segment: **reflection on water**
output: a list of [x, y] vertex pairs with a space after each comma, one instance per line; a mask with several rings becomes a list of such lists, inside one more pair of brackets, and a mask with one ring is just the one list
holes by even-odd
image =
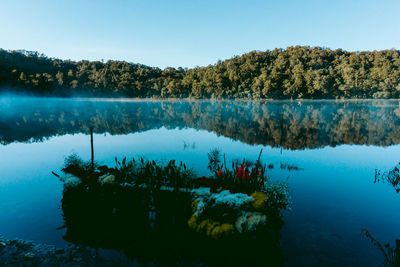
[[[384, 257], [384, 262], [381, 264], [384, 266], [400, 266], [400, 239], [395, 239], [395, 247], [388, 243], [384, 245], [371, 234], [368, 230], [363, 228], [360, 234], [364, 234], [371, 242], [382, 254]], [[387, 183], [391, 185], [395, 189], [396, 193], [400, 193], [400, 163], [394, 167], [386, 171], [375, 169], [375, 178], [374, 183]]]
[[[51, 136], [89, 132], [89, 127], [93, 127], [96, 133], [127, 134], [165, 127], [169, 129], [186, 127], [210, 131], [249, 144], [259, 144], [288, 149], [298, 149], [313, 148], [346, 144], [359, 144], [385, 146], [400, 143], [400, 110], [398, 101], [312, 101], [292, 102], [284, 101], [262, 102], [228, 101], [138, 101], [128, 102], [55, 100], [41, 99], [30, 100], [12, 99], [0, 99], [1, 110], [0, 125], [1, 129], [0, 142], [4, 144], [15, 142], [39, 141]], [[184, 143], [187, 147], [196, 145]]]
[[[200, 175], [207, 175], [207, 152], [216, 147], [228, 154], [227, 163], [237, 159], [258, 157], [260, 149], [263, 148], [262, 160], [272, 167], [267, 171], [270, 178], [288, 180], [292, 202], [292, 211], [284, 213], [284, 223], [280, 230], [280, 252], [288, 266], [376, 266], [384, 262], [384, 256], [359, 233], [363, 227], [383, 244], [392, 243], [394, 239], [400, 237], [400, 213], [396, 212], [400, 204], [399, 194], [385, 183], [373, 183], [375, 170], [391, 170], [400, 161], [399, 101], [362, 101], [262, 102], [226, 101], [220, 102], [204, 101], [102, 102], [40, 99], [0, 99], [0, 227], [0, 233], [9, 238], [23, 238], [51, 244], [64, 245], [63, 236], [73, 238], [74, 232], [66, 229], [55, 230], [64, 224], [62, 213], [62, 186], [50, 171], [59, 170], [63, 163], [64, 157], [74, 152], [90, 160], [90, 149], [89, 126], [95, 127], [95, 159], [110, 166], [114, 165], [114, 157], [129, 157], [142, 155], [150, 159], [174, 159], [184, 162]], [[298, 167], [301, 171], [290, 171], [289, 167]]]
[[[66, 231], [64, 239], [75, 244], [89, 246], [94, 248], [115, 249], [123, 251], [129, 258], [147, 262], [176, 263], [193, 265], [195, 263], [229, 266], [281, 266], [285, 263], [279, 240], [283, 219], [270, 217], [265, 230], [258, 230], [256, 234], [244, 234], [216, 240], [211, 239], [190, 229], [187, 222], [192, 215], [192, 196], [187, 192], [171, 192], [160, 190], [152, 192], [148, 189], [132, 188], [117, 189], [117, 194], [111, 189], [92, 190], [86, 191], [79, 188], [68, 188], [63, 192], [62, 208]], [[154, 216], [149, 216], [154, 211]]]
[[381, 252], [384, 257], [384, 260], [381, 266], [386, 266], [395, 267], [400, 266], [400, 240], [396, 238], [395, 247], [393, 247], [388, 243], [384, 245], [381, 244], [378, 240], [374, 238], [370, 232], [366, 229], [362, 229], [361, 234], [366, 236], [377, 249]]
[[384, 171], [376, 169], [375, 172], [375, 183], [379, 183], [380, 182], [384, 183], [386, 182], [390, 184], [395, 190], [398, 194], [400, 191], [400, 162], [399, 164], [387, 171]]

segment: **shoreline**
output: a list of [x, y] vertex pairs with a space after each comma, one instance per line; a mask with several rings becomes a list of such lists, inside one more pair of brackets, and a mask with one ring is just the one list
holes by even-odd
[[68, 101], [97, 102], [178, 102], [182, 101], [201, 102], [280, 102], [285, 103], [302, 102], [338, 102], [336, 103], [345, 102], [361, 102], [384, 101], [400, 101], [400, 98], [316, 98], [282, 99], [264, 98], [260, 99], [248, 98], [193, 98], [189, 97], [181, 98], [174, 98], [138, 97], [117, 97], [107, 96], [103, 97], [99, 96], [66, 96], [68, 97], [61, 96], [41, 95], [7, 94], [9, 93], [1, 94], [0, 92], [0, 100], [5, 99], [43, 99]]
[[53, 245], [40, 244], [33, 241], [18, 239], [6, 239], [0, 236], [0, 266], [111, 266], [131, 266], [136, 264], [124, 264], [121, 262], [117, 262], [113, 260], [107, 260], [93, 253], [93, 249], [77, 246], [71, 244], [64, 248], [59, 248]]

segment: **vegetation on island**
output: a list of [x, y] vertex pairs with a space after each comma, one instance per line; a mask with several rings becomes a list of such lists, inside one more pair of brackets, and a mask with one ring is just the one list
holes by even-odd
[[[209, 176], [196, 177], [196, 173], [182, 162], [178, 164], [175, 160], [171, 160], [166, 164], [158, 163], [153, 160], [146, 160], [141, 157], [137, 159], [128, 160], [125, 158], [120, 161], [115, 157], [115, 167], [110, 167], [93, 162], [93, 163], [82, 160], [78, 155], [73, 154], [66, 158], [62, 172], [65, 174], [60, 177], [56, 174], [64, 184], [65, 189], [73, 187], [83, 187], [87, 190], [92, 189], [98, 189], [109, 185], [139, 189], [159, 190], [163, 191], [192, 193], [196, 195], [197, 193], [190, 190], [201, 188], [207, 188], [209, 194], [218, 193], [225, 191], [230, 195], [241, 194], [245, 194], [251, 196], [256, 192], [264, 197], [265, 203], [253, 204], [260, 208], [261, 206], [265, 209], [279, 211], [288, 207], [289, 203], [286, 186], [280, 183], [270, 181], [266, 174], [267, 170], [267, 166], [260, 161], [262, 150], [260, 151], [259, 158], [254, 162], [246, 159], [233, 161], [231, 167], [227, 166], [224, 153], [222, 162], [221, 157], [221, 153], [218, 149], [214, 149], [208, 154], [209, 160]], [[234, 200], [229, 198], [228, 202]], [[250, 199], [249, 203], [255, 200]], [[203, 191], [200, 195], [204, 196]]]
[[388, 50], [364, 52], [350, 52], [340, 49], [334, 50], [318, 47], [296, 46], [287, 48], [262, 51], [254, 51], [203, 67], [197, 67], [190, 69], [169, 67], [164, 69], [120, 61], [75, 61], [50, 58], [37, 52], [0, 50], [0, 86], [12, 86], [16, 90], [42, 95], [72, 96], [71, 95], [126, 97], [197, 98], [238, 98], [257, 99], [274, 98], [278, 99], [305, 98], [311, 99], [330, 98], [398, 98], [400, 94], [400, 50]]

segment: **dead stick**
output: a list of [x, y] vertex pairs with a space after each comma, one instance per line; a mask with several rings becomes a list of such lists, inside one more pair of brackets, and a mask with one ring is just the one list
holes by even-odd
[[91, 144], [91, 165], [93, 171], [94, 169], [94, 153], [93, 138], [93, 129], [94, 128], [90, 127]]
[[259, 162], [262, 154], [263, 148], [261, 148], [258, 159]]
[[67, 227], [65, 226], [67, 225], [62, 225], [64, 226], [57, 227], [56, 230], [60, 230]]

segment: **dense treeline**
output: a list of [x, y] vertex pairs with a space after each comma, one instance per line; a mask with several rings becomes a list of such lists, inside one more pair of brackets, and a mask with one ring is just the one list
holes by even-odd
[[161, 69], [122, 61], [109, 61], [105, 63], [98, 61], [74, 61], [49, 58], [36, 52], [0, 50], [0, 85], [7, 86], [36, 94], [67, 96], [75, 95], [145, 97], [169, 97], [218, 98], [249, 98], [253, 99], [272, 98], [398, 98], [400, 94], [400, 50], [391, 50], [364, 52], [348, 52], [340, 49], [333, 50], [316, 47], [307, 47], [298, 46], [262, 52], [252, 52], [204, 67], [197, 67], [192, 69], [174, 68]]
[[4, 109], [0, 110], [0, 144], [6, 145], [12, 142], [22, 142], [41, 141], [48, 137], [90, 132], [92, 126], [95, 133], [108, 133], [115, 135], [134, 133], [164, 127], [168, 129], [191, 128], [213, 132], [252, 145], [258, 144], [289, 149], [300, 149], [351, 144], [386, 146], [400, 143], [400, 109], [398, 101], [387, 101], [381, 100], [352, 102], [348, 101], [301, 101], [297, 102], [283, 101], [150, 101], [121, 102], [75, 101], [39, 99], [11, 99], [0, 104]]

